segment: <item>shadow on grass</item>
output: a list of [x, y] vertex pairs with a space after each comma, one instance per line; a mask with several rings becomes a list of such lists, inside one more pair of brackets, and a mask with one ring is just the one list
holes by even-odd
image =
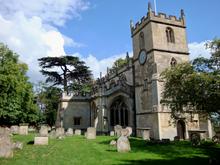
[[27, 144], [28, 145], [33, 145], [34, 143], [33, 139], [32, 141], [28, 141]]
[[[160, 159], [156, 159], [152, 158], [144, 160], [125, 160], [120, 164], [149, 164], [147, 165], [154, 164], [164, 164], [162, 165], [171, 164], [188, 164], [186, 165], [193, 164], [209, 164], [209, 159], [216, 160], [219, 164], [220, 156], [220, 147], [218, 147], [212, 143], [204, 143], [201, 145], [197, 147], [193, 147], [189, 141], [172, 142], [168, 143], [162, 143], [147, 141], [141, 140], [143, 139], [133, 138], [129, 138], [129, 140], [131, 144], [131, 149], [132, 149], [131, 153], [140, 153], [145, 154], [149, 157], [150, 156], [146, 154], [154, 154], [162, 158]], [[116, 138], [111, 138], [113, 139], [106, 140], [106, 139], [98, 143], [105, 145], [109, 145], [110, 141], [112, 140], [116, 140]], [[111, 150], [109, 149], [106, 151], [111, 152], [118, 152], [115, 150]]]
[[209, 165], [209, 160], [208, 158], [194, 157], [192, 158], [178, 158], [166, 160], [155, 160], [151, 159], [141, 160], [126, 160], [120, 161], [122, 162], [116, 165], [198, 165], [196, 164], [203, 165]]

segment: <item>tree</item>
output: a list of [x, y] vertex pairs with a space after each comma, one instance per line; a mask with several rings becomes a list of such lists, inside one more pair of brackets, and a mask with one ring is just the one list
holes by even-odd
[[201, 57], [194, 60], [193, 63], [194, 66], [196, 71], [206, 73], [216, 74], [220, 74], [220, 39], [217, 39], [217, 38], [212, 41], [207, 42], [206, 44], [206, 48], [211, 50], [211, 56], [212, 57], [208, 58]]
[[18, 62], [18, 55], [10, 50], [8, 47], [3, 44], [0, 44], [0, 124], [4, 124], [6, 125], [13, 124], [17, 124], [23, 122], [27, 122], [31, 124], [36, 124], [39, 119], [39, 111], [35, 103], [33, 89], [32, 91], [32, 86], [30, 82], [28, 82], [28, 78], [26, 74], [28, 68], [26, 64]]
[[113, 64], [112, 70], [113, 69], [119, 69], [126, 65], [128, 62], [128, 60], [126, 59], [120, 58], [116, 60]]
[[41, 89], [37, 95], [38, 99], [38, 103], [41, 103], [39, 104], [44, 105], [42, 109], [41, 108], [43, 117], [43, 122], [51, 126], [53, 126], [55, 123], [57, 115], [57, 111], [59, 103], [61, 93], [62, 93], [60, 88], [54, 87], [50, 87], [43, 85]]
[[194, 112], [203, 112], [211, 114], [216, 113], [220, 114], [220, 76], [219, 72], [220, 56], [220, 40], [214, 40], [206, 44], [208, 45], [206, 47], [211, 49], [211, 58], [205, 58], [201, 57], [194, 60], [192, 64], [186, 63], [179, 64], [174, 67], [166, 69], [161, 75], [161, 77], [164, 82], [164, 90], [162, 94], [163, 96], [162, 103], [168, 105], [172, 111], [173, 118], [175, 116], [176, 112], [180, 112], [190, 110]]
[[[78, 57], [68, 56], [64, 56], [60, 57], [46, 57], [39, 59], [38, 59], [40, 63], [39, 63], [42, 68], [41, 73], [47, 77], [46, 82], [51, 82], [53, 86], [58, 85], [62, 85], [63, 87], [63, 91], [68, 92], [68, 91], [72, 89], [70, 88], [77, 87], [77, 90], [80, 90], [80, 86], [81, 87], [86, 83], [91, 80], [91, 72], [87, 66], [85, 66], [85, 62], [81, 61], [80, 61]], [[55, 70], [50, 70], [50, 69], [54, 69]]]

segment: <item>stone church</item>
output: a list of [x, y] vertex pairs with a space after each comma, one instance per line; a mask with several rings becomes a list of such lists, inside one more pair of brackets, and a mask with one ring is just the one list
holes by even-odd
[[162, 71], [178, 63], [189, 61], [189, 53], [186, 35], [186, 24], [184, 12], [181, 9], [180, 17], [171, 16], [161, 13], [156, 14], [151, 8], [149, 3], [147, 15], [141, 18], [141, 20], [135, 24], [131, 21], [130, 26], [133, 45], [133, 57], [126, 56], [127, 63], [122, 68], [116, 69], [107, 69], [107, 75], [96, 80], [93, 86], [92, 92], [88, 94], [75, 93], [67, 94], [63, 93], [60, 103], [57, 118], [57, 124], [64, 127], [66, 129], [70, 128], [77, 129], [86, 130], [86, 128], [91, 126], [96, 128], [97, 133], [108, 133], [113, 130], [115, 125], [120, 125], [124, 127], [128, 126], [133, 128], [134, 135], [140, 136], [144, 130], [148, 130], [151, 138], [158, 139], [174, 139], [175, 136], [179, 136], [182, 139], [189, 139], [189, 131], [200, 130], [205, 132], [204, 137], [212, 137], [212, 129], [211, 122], [200, 115], [190, 113], [180, 114], [178, 121], [172, 122], [170, 115], [170, 110], [165, 106], [160, 103], [163, 86], [163, 82], [160, 81], [159, 77]]

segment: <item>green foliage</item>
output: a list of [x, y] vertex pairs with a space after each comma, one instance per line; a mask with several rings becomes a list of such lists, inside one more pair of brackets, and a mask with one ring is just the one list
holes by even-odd
[[[39, 63], [42, 68], [41, 73], [47, 77], [46, 82], [54, 83], [53, 84], [53, 86], [58, 85], [62, 85], [65, 92], [67, 92], [72, 89], [72, 85], [76, 84], [81, 87], [84, 84], [91, 80], [91, 72], [87, 66], [85, 66], [85, 62], [81, 61], [80, 61], [78, 57], [68, 56], [63, 56], [61, 57], [46, 57], [39, 59]], [[62, 71], [57, 71], [59, 69]]]
[[29, 83], [26, 75], [25, 75], [28, 68], [26, 64], [20, 63], [18, 61], [18, 55], [14, 53], [4, 45], [0, 43], [0, 124], [17, 124], [22, 122], [26, 122], [31, 124], [35, 124], [39, 119], [39, 112], [37, 107], [34, 101], [34, 96], [31, 83]]
[[113, 64], [113, 65], [112, 69], [119, 69], [126, 65], [128, 63], [127, 59], [120, 58], [116, 60]]
[[51, 126], [53, 126], [55, 123], [57, 115], [57, 113], [59, 102], [60, 97], [61, 93], [61, 89], [54, 87], [52, 87], [42, 86], [42, 90], [37, 94], [38, 99], [38, 103], [42, 105], [43, 105], [42, 113], [43, 117], [43, 122]]
[[196, 59], [192, 62], [193, 66], [189, 63], [185, 63], [179, 64], [174, 67], [166, 69], [161, 75], [163, 81], [165, 81], [164, 85], [163, 98], [161, 102], [169, 106], [173, 113], [174, 117], [176, 112], [180, 112], [186, 110], [191, 110], [195, 112], [206, 112], [210, 114], [216, 113], [220, 113], [220, 76], [219, 72], [220, 56], [220, 40], [215, 39], [211, 42], [207, 43], [207, 47], [211, 49], [212, 55], [210, 59], [205, 58], [201, 57]]

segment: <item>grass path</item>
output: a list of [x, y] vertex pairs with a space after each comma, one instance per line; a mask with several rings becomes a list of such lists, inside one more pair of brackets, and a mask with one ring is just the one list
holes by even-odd
[[32, 134], [27, 136], [13, 136], [14, 140], [20, 141], [24, 143], [24, 148], [20, 151], [15, 151], [14, 158], [10, 159], [6, 159], [0, 158], [0, 165], [111, 165], [124, 164], [128, 165], [139, 164], [155, 165], [164, 164], [162, 165], [171, 164], [176, 164], [180, 165], [182, 164], [193, 165], [198, 164], [202, 165], [208, 164], [209, 157], [217, 157], [220, 153], [220, 146], [215, 146], [203, 145], [199, 147], [192, 147], [189, 142], [183, 142], [167, 144], [154, 144], [135, 138], [130, 139], [132, 151], [129, 153], [117, 153], [116, 149], [108, 144], [113, 138], [112, 137], [98, 136], [96, 140], [88, 140], [81, 136], [67, 137], [62, 140], [50, 139], [48, 146], [34, 146], [33, 143], [34, 135]]

